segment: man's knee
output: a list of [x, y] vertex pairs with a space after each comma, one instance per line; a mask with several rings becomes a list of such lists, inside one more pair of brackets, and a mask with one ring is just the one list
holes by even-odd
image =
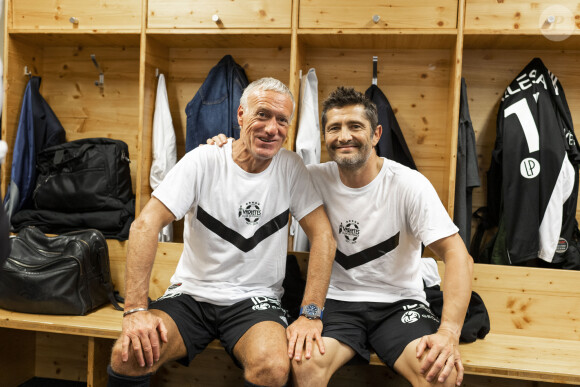
[[420, 374], [419, 370], [414, 370], [414, 377], [410, 381], [413, 386], [426, 387], [454, 387], [457, 379], [457, 371], [454, 367], [451, 372], [443, 382], [438, 382], [439, 375], [434, 376], [431, 381], [427, 381], [426, 377], [428, 372], [424, 374]]
[[128, 357], [127, 361], [123, 361], [122, 354], [122, 344], [120, 339], [115, 342], [112, 350], [110, 366], [113, 372], [120, 375], [131, 376], [139, 376], [154, 373], [160, 366], [159, 362], [155, 363], [152, 367], [141, 367], [135, 358], [132, 348], [129, 347], [128, 352]]
[[253, 354], [252, 359], [244, 363], [244, 370], [245, 378], [252, 383], [265, 386], [282, 386], [286, 384], [288, 380], [290, 369], [290, 361], [285, 353], [275, 354], [266, 349], [257, 354]]
[[298, 386], [322, 386], [327, 384], [332, 375], [328, 375], [328, 365], [323, 360], [322, 355], [318, 356], [314, 356], [310, 359], [302, 359], [302, 361], [298, 361], [292, 360], [292, 372], [294, 380]]
[[458, 376], [457, 369], [453, 368], [443, 383], [438, 381], [438, 379], [443, 370], [433, 377], [431, 381], [427, 381], [427, 376], [431, 370], [427, 370], [424, 374], [420, 372], [421, 366], [421, 362], [428, 356], [429, 350], [428, 348], [421, 358], [416, 358], [416, 347], [419, 341], [419, 339], [409, 343], [394, 365], [394, 369], [403, 376], [415, 387], [429, 387], [433, 386], [440, 387], [450, 387], [454, 386]]
[[457, 371], [454, 369], [444, 382], [438, 382], [438, 376], [436, 377], [430, 382], [427, 381], [424, 375], [416, 375], [419, 381], [418, 386], [433, 387], [454, 387], [457, 377]]

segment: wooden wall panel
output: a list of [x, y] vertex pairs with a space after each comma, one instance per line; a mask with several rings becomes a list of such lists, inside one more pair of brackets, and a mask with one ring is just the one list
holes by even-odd
[[35, 375], [39, 377], [68, 380], [80, 381], [85, 382], [87, 377], [87, 350], [88, 342], [86, 337], [42, 332], [38, 332], [36, 346], [36, 364]]
[[[13, 15], [12, 27], [20, 29], [60, 29], [72, 31], [86, 29], [94, 30], [99, 29], [132, 29], [139, 30], [141, 23], [141, 0], [84, 0], [80, 2], [76, 0], [18, 0], [11, 2]], [[76, 23], [71, 23], [70, 17], [78, 19]]]
[[[507, 1], [488, 0], [466, 0], [466, 15], [465, 28], [471, 30], [500, 30], [525, 31], [535, 33], [569, 32], [580, 28], [580, 5], [577, 0], [540, 1], [514, 0]], [[549, 15], [555, 18], [551, 24], [548, 19]]]
[[90, 337], [88, 340], [88, 352], [87, 365], [88, 369], [87, 376], [87, 387], [91, 387], [106, 386], [108, 379], [107, 367], [110, 362], [112, 348], [114, 344], [115, 340], [94, 338]]
[[34, 376], [36, 352], [36, 332], [23, 331], [5, 328], [0, 328], [0, 341], [2, 350], [0, 350], [0, 385], [5, 386], [17, 386]]
[[492, 332], [551, 339], [574, 340], [580, 340], [580, 290], [576, 284], [580, 281], [580, 272], [572, 270], [558, 272], [558, 282], [550, 280], [549, 269], [528, 268], [524, 273], [521, 268], [505, 266], [498, 270], [498, 266], [492, 265], [478, 265], [474, 271], [473, 290], [481, 294], [485, 294], [484, 301], [491, 317]]
[[[149, 0], [148, 15], [148, 28], [211, 28], [216, 29], [239, 28], [290, 28], [292, 0], [278, 0], [274, 1], [260, 0], [214, 0], [210, 2], [199, 0]], [[219, 17], [218, 22], [211, 19], [215, 14]], [[181, 11], [176, 13], [176, 9]]]
[[[347, 0], [301, 0], [300, 5], [300, 19], [299, 24], [300, 28], [363, 28], [367, 29], [402, 28], [455, 28], [457, 19], [457, 1], [450, 0], [434, 2], [427, 0], [421, 0], [410, 2], [403, 0], [393, 0], [387, 1], [369, 0], [354, 2]], [[373, 19], [377, 15], [379, 19]]]
[[[131, 171], [133, 186], [135, 190], [138, 147], [138, 103], [139, 51], [138, 47], [48, 47], [43, 49], [44, 65], [41, 71], [42, 77], [41, 92], [61, 122], [67, 133], [67, 141], [93, 137], [107, 137], [122, 140], [128, 144], [130, 156], [132, 160]], [[90, 54], [95, 54], [98, 62], [104, 72], [104, 87], [95, 86], [95, 81], [99, 80], [99, 73], [91, 60]]]
[[[153, 299], [160, 297], [165, 291], [169, 285], [169, 280], [174, 272], [180, 257], [183, 250], [183, 243], [160, 243], [157, 252], [156, 260], [153, 269], [150, 282], [150, 291], [149, 296]], [[126, 261], [126, 250], [128, 242], [121, 242], [114, 240], [108, 240], [111, 272], [115, 289], [124, 295], [125, 291], [125, 286], [124, 277]]]

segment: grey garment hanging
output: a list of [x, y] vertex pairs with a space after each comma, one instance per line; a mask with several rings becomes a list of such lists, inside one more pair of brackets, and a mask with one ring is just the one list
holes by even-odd
[[459, 229], [459, 234], [463, 240], [467, 247], [469, 247], [471, 236], [472, 191], [474, 187], [479, 187], [481, 183], [479, 176], [475, 136], [469, 111], [465, 79], [462, 77], [461, 84], [460, 111], [459, 120], [457, 153], [454, 216], [454, 222]]

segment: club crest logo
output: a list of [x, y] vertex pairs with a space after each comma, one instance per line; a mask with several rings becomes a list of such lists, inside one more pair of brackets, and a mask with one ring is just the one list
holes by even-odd
[[561, 254], [565, 253], [568, 249], [569, 245], [566, 239], [562, 238], [560, 238], [557, 245], [556, 250], [556, 252]]
[[360, 231], [358, 222], [353, 220], [347, 220], [344, 224], [340, 223], [338, 234], [343, 235], [347, 243], [355, 244], [359, 236]]
[[413, 323], [419, 320], [421, 316], [420, 315], [420, 314], [414, 311], [408, 311], [404, 313], [401, 319], [402, 322], [405, 323]]
[[252, 225], [257, 225], [261, 217], [261, 212], [260, 203], [251, 201], [246, 203], [245, 205], [240, 205], [238, 212], [238, 217], [245, 220], [247, 224]]

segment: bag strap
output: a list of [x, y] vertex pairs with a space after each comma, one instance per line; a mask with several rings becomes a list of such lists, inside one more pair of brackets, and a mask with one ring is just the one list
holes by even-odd
[[[109, 293], [109, 295], [111, 303], [116, 310], [120, 310], [120, 311], [124, 310], [123, 308], [118, 305], [118, 303], [125, 303], [125, 301], [124, 297], [122, 297], [118, 291], [114, 291], [111, 293]], [[148, 304], [149, 306], [152, 302], [151, 298], [148, 297]]]
[[65, 149], [60, 149], [55, 152], [53, 160], [53, 165], [58, 166], [64, 163], [67, 163], [74, 160], [79, 158], [89, 149], [95, 146], [93, 145], [95, 144], [83, 144], [79, 149], [74, 156], [69, 158], [65, 159]]
[[107, 286], [107, 291], [109, 300], [112, 305], [116, 310], [121, 311], [124, 309], [117, 303], [124, 303], [124, 299], [120, 296], [118, 291], [114, 291], [112, 284], [108, 283]]

